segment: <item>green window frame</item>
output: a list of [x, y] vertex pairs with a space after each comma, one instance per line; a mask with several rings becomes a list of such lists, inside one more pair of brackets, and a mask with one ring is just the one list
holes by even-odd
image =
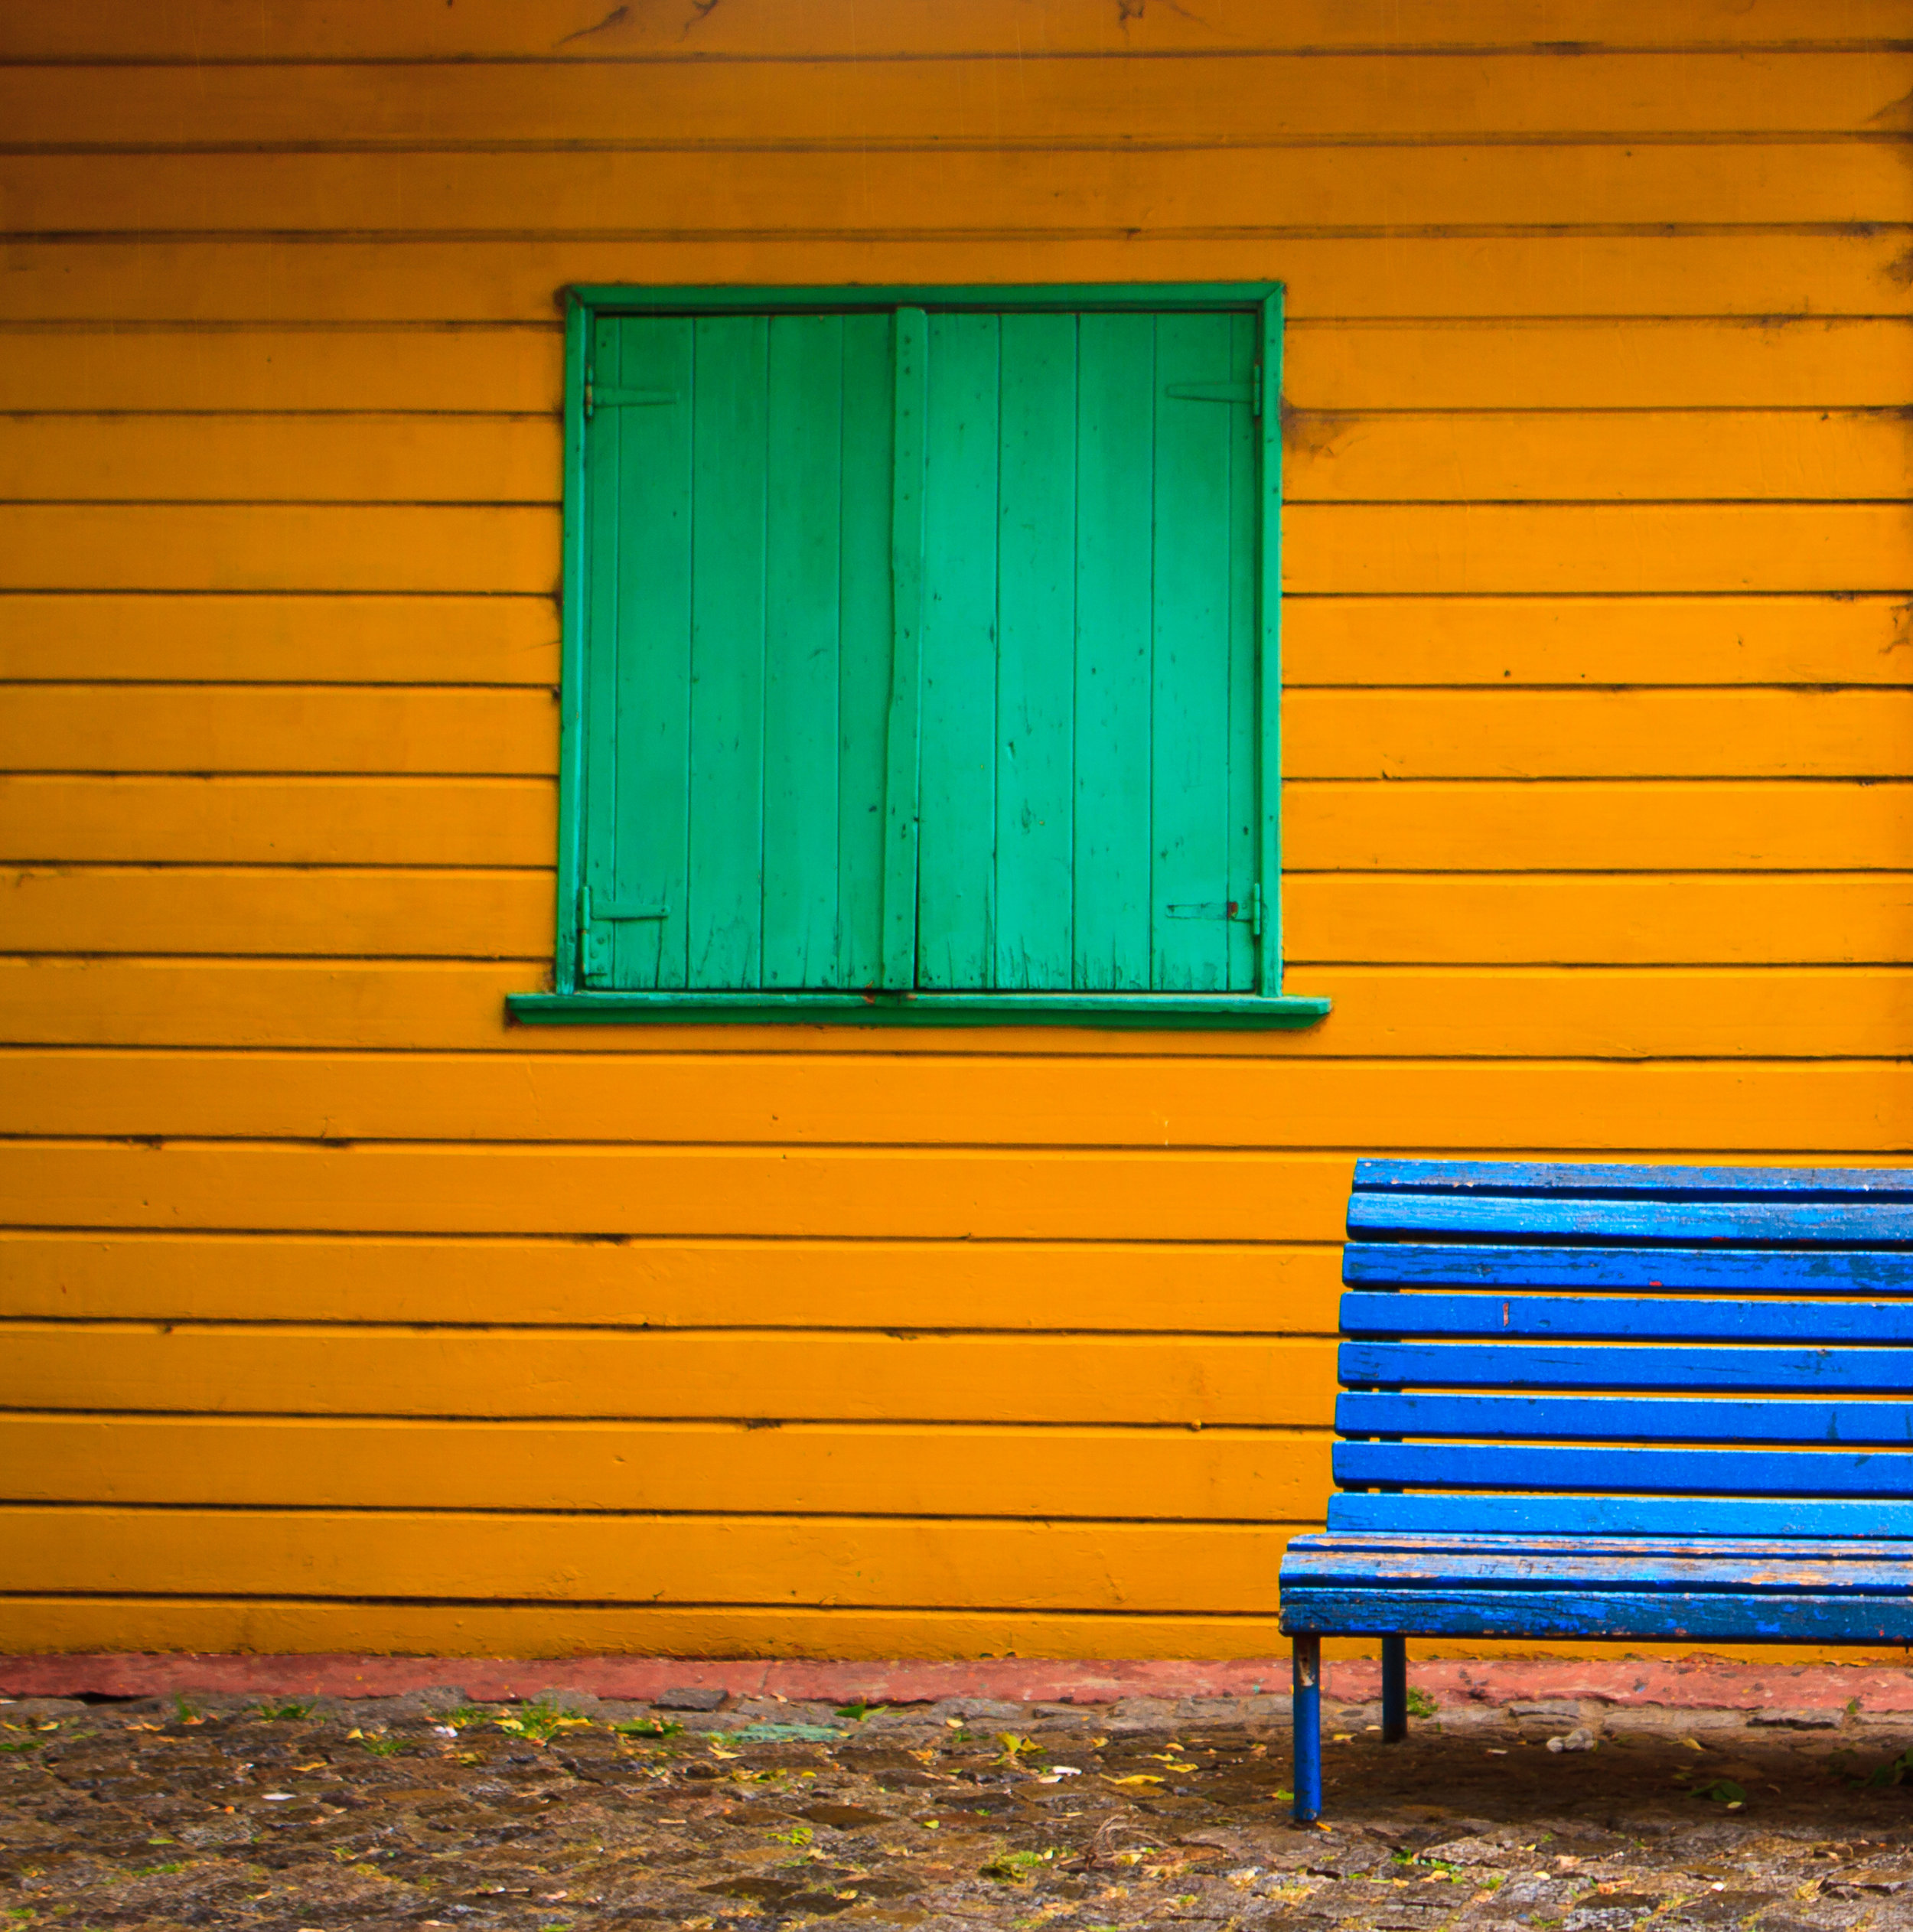
[[1279, 737], [1281, 285], [1258, 284], [754, 288], [582, 287], [567, 291], [559, 826], [554, 991], [509, 997], [518, 1021], [1297, 1028], [1322, 1018], [1330, 1002], [1282, 992]]

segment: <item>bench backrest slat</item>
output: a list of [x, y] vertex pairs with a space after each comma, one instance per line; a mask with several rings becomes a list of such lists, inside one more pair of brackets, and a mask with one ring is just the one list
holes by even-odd
[[1654, 1297], [1533, 1295], [1519, 1294], [1414, 1294], [1351, 1292], [1341, 1300], [1342, 1333], [1351, 1338], [1492, 1337], [1499, 1340], [1555, 1339], [1913, 1344], [1913, 1297], [1901, 1302], [1764, 1299], [1673, 1299]]
[[1913, 1294], [1913, 1268], [1905, 1252], [1828, 1249], [1807, 1249], [1558, 1246], [1520, 1240], [1505, 1244], [1351, 1241], [1344, 1249], [1344, 1279], [1352, 1285], [1563, 1287], [1592, 1292], [1640, 1289], [1735, 1294]]
[[1484, 1533], [1913, 1535], [1913, 1171], [1903, 1169], [1703, 1169], [1559, 1164], [1362, 1161], [1350, 1207], [1334, 1473], [1347, 1491], [1331, 1505], [1330, 1526]]
[[1619, 1400], [1605, 1396], [1347, 1392], [1338, 1397], [1335, 1422], [1338, 1432], [1348, 1436], [1431, 1436], [1471, 1440], [1678, 1442], [1696, 1444], [1787, 1443], [1810, 1446], [1913, 1449], [1913, 1406], [1901, 1402], [1660, 1398]]

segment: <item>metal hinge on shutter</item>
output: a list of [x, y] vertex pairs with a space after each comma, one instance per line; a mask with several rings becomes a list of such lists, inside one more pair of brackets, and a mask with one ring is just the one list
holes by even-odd
[[1263, 409], [1263, 379], [1262, 364], [1254, 364], [1250, 383], [1230, 382], [1179, 383], [1168, 385], [1165, 393], [1171, 399], [1250, 404], [1253, 415], [1260, 417]]
[[635, 407], [661, 407], [675, 405], [681, 399], [677, 392], [637, 390], [598, 386], [592, 370], [586, 369], [583, 389], [583, 413], [587, 421], [591, 420], [598, 409]]
[[1249, 924], [1253, 937], [1260, 938], [1263, 924], [1262, 893], [1260, 883], [1252, 885], [1247, 907], [1237, 901], [1171, 904], [1164, 907], [1168, 918], [1183, 920], [1234, 920]]

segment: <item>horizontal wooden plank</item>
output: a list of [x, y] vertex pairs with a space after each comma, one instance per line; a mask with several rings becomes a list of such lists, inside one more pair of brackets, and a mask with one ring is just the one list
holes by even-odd
[[0, 1175], [0, 1225], [40, 1228], [462, 1235], [569, 1234], [595, 1236], [1239, 1242], [1338, 1240], [1354, 1164], [1344, 1155], [1070, 1152], [502, 1148], [178, 1143], [142, 1146], [15, 1143]]
[[[1875, 779], [1913, 777], [1913, 692], [1905, 689], [1299, 689], [1284, 697], [1285, 764], [1291, 780], [1615, 779]], [[557, 708], [552, 688], [34, 683], [12, 690], [0, 727], [0, 769], [80, 773], [443, 774], [502, 777], [552, 777], [557, 763]], [[1436, 818], [1440, 808], [1418, 797], [1413, 810]], [[1886, 793], [1882, 810], [1898, 813], [1898, 792]]]
[[[1349, 1292], [1341, 1300], [1340, 1327], [1351, 1337], [1449, 1337], [1558, 1339], [1727, 1341], [1913, 1344], [1913, 1256], [1903, 1253], [1815, 1256], [1812, 1262], [1831, 1263], [1823, 1270], [1799, 1266], [1801, 1257], [1761, 1250], [1675, 1250], [1675, 1266], [1712, 1260], [1719, 1263], [1716, 1285], [1726, 1288], [1729, 1266], [1747, 1263], [1745, 1297], [1687, 1299], [1634, 1292], [1596, 1295]], [[1820, 1296], [1847, 1292], [1904, 1295], [1905, 1301], [1860, 1301], [1784, 1298], [1783, 1280], [1761, 1278], [1791, 1276], [1796, 1287]], [[1667, 1287], [1655, 1249], [1621, 1250], [1640, 1271], [1634, 1286]]]
[[[1901, 692], [1713, 691], [1491, 692], [1484, 689], [1445, 692], [1295, 690], [1284, 698], [1284, 770], [1290, 778], [1373, 779], [1714, 777], [1870, 777], [1913, 775], [1913, 695]], [[1413, 513], [1465, 520], [1472, 511]], [[1371, 512], [1307, 512], [1359, 518]], [[1292, 533], [1304, 513], [1289, 516]]]
[[1333, 1463], [1337, 1482], [1447, 1487], [1473, 1486], [1495, 1490], [1633, 1491], [1639, 1493], [1797, 1495], [1810, 1498], [1866, 1496], [1913, 1499], [1913, 1455], [1902, 1451], [1825, 1449], [1792, 1451], [1631, 1446], [1615, 1448], [1531, 1443], [1510, 1444], [1351, 1442], [1336, 1444]]
[[[957, 1611], [593, 1605], [322, 1600], [239, 1595], [64, 1595], [34, 1592], [0, 1599], [0, 1643], [10, 1654], [171, 1650], [206, 1653], [256, 1650], [281, 1655], [350, 1652], [477, 1657], [601, 1655], [701, 1657], [798, 1655], [827, 1659], [1066, 1656], [1096, 1660], [1189, 1656], [1263, 1660], [1287, 1654], [1275, 1616], [1148, 1615], [968, 1609]], [[543, 1681], [533, 1666], [527, 1690]]]
[[[825, 227], [788, 234], [449, 240], [129, 238], [9, 241], [9, 274], [0, 285], [0, 318], [18, 322], [427, 322], [551, 321], [553, 291], [568, 284], [980, 283], [1013, 278], [1053, 282], [1258, 279], [1270, 272], [1270, 242], [1260, 236], [1097, 233], [1018, 239], [1009, 255], [1000, 232], [873, 236]], [[1279, 244], [1291, 322], [1335, 318], [1905, 316], [1910, 304], [1897, 230], [1861, 226], [1804, 233], [1462, 236], [1292, 236]]]
[[[1285, 419], [1285, 497], [1292, 503], [1777, 500], [1836, 501], [1913, 496], [1913, 451], [1898, 412], [1695, 409], [1618, 412], [1431, 413], [1291, 411]], [[559, 425], [547, 418], [375, 415], [200, 417], [64, 415], [21, 416], [0, 425], [0, 500], [21, 501], [373, 502], [546, 504], [557, 502], [562, 474]]]
[[[1585, 413], [1432, 413], [1290, 411], [1285, 417], [1284, 497], [1287, 503], [1714, 501], [1765, 500], [1830, 501], [1913, 497], [1913, 441], [1898, 413], [1690, 409]], [[62, 465], [56, 460], [41, 473], [57, 481]], [[51, 481], [33, 494], [62, 494]]]
[[327, 1422], [13, 1414], [0, 1418], [0, 1450], [15, 1501], [289, 1507], [701, 1511], [1253, 1521], [1305, 1521], [1319, 1515], [1328, 1485], [1328, 1444], [1322, 1436], [1241, 1430], [846, 1427], [800, 1423], [755, 1430], [735, 1425]]
[[[0, 499], [25, 501], [393, 502], [546, 504], [558, 502], [562, 476], [561, 433], [555, 419], [500, 416], [91, 416], [60, 415], [16, 418], [0, 425]], [[1876, 467], [1857, 446], [1855, 495], [1890, 494], [1859, 487]]]
[[562, 231], [582, 236], [826, 230], [871, 236], [993, 227], [1017, 235], [1066, 236], [1084, 231], [1392, 231], [1455, 226], [1611, 227], [1667, 224], [1763, 226], [1908, 220], [1913, 203], [1902, 158], [1889, 145], [1804, 138], [1778, 143], [1660, 142], [1364, 147], [1332, 142], [1240, 149], [939, 151], [932, 145], [888, 151], [880, 169], [855, 151], [464, 151], [24, 154], [10, 158], [7, 229], [14, 236], [418, 236], [419, 239]]
[[[451, 432], [484, 431], [491, 415], [513, 412], [556, 417], [562, 399], [562, 334], [554, 318], [493, 327], [249, 328], [207, 312], [214, 326], [9, 329], [0, 367], [0, 406], [10, 412], [178, 412], [216, 415], [252, 412], [429, 412], [479, 416], [477, 425], [440, 425]], [[122, 434], [160, 434], [161, 425], [123, 425]], [[334, 433], [365, 436], [370, 424], [334, 425]], [[388, 438], [403, 425], [386, 425]]]
[[964, 1242], [358, 1239], [0, 1233], [4, 1311], [14, 1318], [533, 1324], [571, 1327], [871, 1328], [1160, 1331], [1171, 1307], [1177, 1333], [1331, 1334], [1336, 1324], [1337, 1248], [1201, 1243], [1181, 1245]]
[[510, 1417], [748, 1421], [941, 1422], [1325, 1427], [1333, 1404], [1334, 1349], [1327, 1341], [1211, 1337], [924, 1334], [738, 1330], [660, 1331], [365, 1328], [220, 1328], [9, 1324], [0, 1397], [8, 1408], [267, 1415]]
[[207, 595], [178, 591], [163, 596], [0, 594], [0, 679], [155, 680], [556, 686], [559, 676], [559, 622], [554, 597]]
[[[529, 963], [549, 958], [555, 919], [554, 883], [550, 872], [149, 868], [91, 869], [0, 874], [11, 889], [8, 943], [21, 950], [353, 956], [376, 952], [390, 956], [513, 959]], [[536, 978], [539, 968], [527, 963], [517, 976]]]
[[[1905, 600], [1889, 596], [1360, 598], [1295, 595], [1284, 604], [1284, 676], [1290, 689], [1315, 686], [1908, 684], [1912, 637]], [[175, 592], [165, 598], [0, 593], [0, 676], [9, 679], [554, 685], [559, 676], [555, 601], [537, 598], [222, 595]]]
[[[1706, 1444], [1781, 1443], [1830, 1448], [1836, 1446], [1905, 1448], [1913, 1444], [1913, 1418], [1900, 1401], [1836, 1403], [1793, 1399], [1690, 1399], [1677, 1398], [1426, 1395], [1351, 1392], [1338, 1396], [1337, 1432], [1354, 1436], [1449, 1437], [1480, 1441], [1516, 1438], [1531, 1443], [1575, 1441]], [[1893, 1339], [1905, 1340], [1913, 1329], [1904, 1318]], [[1765, 1488], [1766, 1483], [1748, 1482], [1745, 1489]], [[1847, 1339], [1883, 1339], [1870, 1334]]]
[[498, 596], [551, 595], [559, 581], [559, 514], [552, 507], [403, 506], [0, 504], [0, 588], [31, 590], [481, 592]]
[[1521, 1245], [1589, 1240], [1618, 1246], [1656, 1240], [1684, 1247], [1711, 1243], [1801, 1247], [1876, 1248], [1913, 1242], [1913, 1170], [1866, 1170], [1856, 1174], [1817, 1163], [1813, 1168], [1770, 1175], [1762, 1170], [1737, 1170], [1733, 1183], [1716, 1184], [1712, 1171], [1672, 1167], [1647, 1171], [1659, 1183], [1649, 1190], [1631, 1180], [1639, 1169], [1585, 1167], [1559, 1191], [1516, 1192], [1529, 1181], [1516, 1170], [1507, 1174], [1505, 1193], [1373, 1192], [1360, 1185], [1349, 1203], [1348, 1230], [1351, 1236], [1442, 1234]]
[[0, 1590], [293, 1593], [315, 1597], [414, 1597], [941, 1608], [991, 1607], [1266, 1613], [1276, 1606], [1276, 1559], [1285, 1539], [1276, 1526], [1087, 1524], [814, 1517], [623, 1516], [582, 1526], [572, 1516], [153, 1510], [45, 1507], [0, 1510]]
[[1113, 86], [1106, 64], [1093, 58], [1031, 60], [1025, 54], [938, 60], [807, 62], [796, 74], [782, 64], [578, 61], [536, 72], [485, 62], [281, 66], [267, 85], [252, 66], [106, 64], [0, 67], [0, 116], [18, 145], [162, 148], [191, 144], [419, 146], [811, 142], [965, 144], [1168, 140], [1230, 145], [1328, 135], [1454, 136], [1484, 133], [1875, 133], [1904, 124], [1901, 100], [1913, 86], [1913, 61], [1886, 51], [1560, 54], [1223, 54], [1219, 47], [1194, 85], [1184, 61], [1129, 60]]
[[[1289, 872], [1443, 871], [1913, 871], [1913, 824], [1901, 786], [1839, 783], [1442, 783], [1438, 790], [1413, 783], [1302, 780], [1284, 787], [1284, 846]], [[545, 866], [557, 849], [556, 786], [547, 778], [200, 776], [0, 774], [0, 858], [27, 862]]]
[[[239, 771], [550, 776], [557, 765], [558, 705], [551, 688], [292, 686], [33, 683], [11, 693], [6, 724], [0, 725], [0, 759], [15, 770], [34, 767], [97, 772]], [[556, 841], [546, 844], [538, 862], [554, 862]]]
[[1907, 588], [1913, 542], [1913, 505], [1473, 505], [1445, 507], [1302, 503], [1285, 513], [1285, 584], [1300, 593], [1361, 595], [1513, 593], [1900, 591]]
[[536, 1038], [510, 1026], [504, 1001], [536, 976], [524, 963], [0, 956], [8, 1036], [17, 1043], [80, 1046], [314, 1047], [637, 1054], [689, 1051], [827, 1051], [846, 1057], [916, 1052], [1100, 1057], [1175, 1053], [1288, 1060], [1350, 1056], [1541, 1055], [1551, 1057], [1881, 1058], [1900, 1054], [1913, 1003], [1913, 976], [1902, 969], [1562, 970], [1318, 968], [1295, 974], [1292, 985], [1338, 1002], [1328, 1021], [1303, 1034], [1181, 1034], [1028, 1028], [901, 1034], [865, 1028], [606, 1026], [545, 1028]]
[[[1705, 871], [1913, 870], [1913, 823], [1902, 786], [1817, 783], [1442, 783], [1436, 787], [1403, 783], [1290, 780], [1282, 790], [1284, 855], [1289, 872], [1390, 870]], [[75, 858], [122, 855], [90, 849], [73, 852]], [[7, 786], [0, 783], [0, 828], [5, 826]], [[180, 857], [211, 856], [195, 846]], [[60, 794], [41, 794], [47, 807]], [[58, 816], [41, 818], [51, 830]]]
[[[1423, 505], [1299, 503], [1286, 515], [1286, 585], [1299, 594], [1379, 595], [1901, 591], [1906, 588], [1913, 507], [1902, 504]], [[0, 504], [0, 589], [31, 591], [318, 591], [549, 595], [558, 578], [559, 519], [552, 507], [468, 506]]]
[[1879, 1497], [1866, 1500], [1756, 1497], [1538, 1495], [1370, 1492], [1339, 1494], [1331, 1499], [1328, 1512], [1331, 1532], [1455, 1534], [1747, 1536], [1913, 1538], [1913, 1504]]
[[[549, 866], [557, 850], [557, 787], [549, 778], [362, 778], [88, 775], [28, 776], [0, 775], [0, 856], [41, 862], [92, 860], [214, 863]], [[190, 702], [192, 692], [148, 692], [161, 716]], [[1874, 788], [1853, 788], [1863, 819], [1872, 799], [1892, 796]], [[1771, 812], [1777, 832], [1796, 819], [1791, 810]], [[1810, 807], [1821, 789], [1798, 787]], [[291, 696], [288, 715], [313, 692]], [[1836, 808], [1830, 816], [1835, 836], [1843, 818]], [[322, 698], [305, 715], [324, 711]]]
[[[1492, 1332], [1501, 1332], [1504, 1311], [1512, 1321], [1553, 1322], [1557, 1318], [1631, 1325], [1635, 1315], [1605, 1313], [1598, 1290], [1651, 1288], [1707, 1292], [1730, 1297], [1900, 1293], [1913, 1289], [1913, 1263], [1902, 1253], [1853, 1250], [1550, 1246], [1351, 1240], [1343, 1251], [1347, 1282], [1421, 1287], [1436, 1283], [1497, 1289], [1563, 1286], [1589, 1292], [1569, 1305], [1494, 1293], [1481, 1297], [1416, 1295], [1413, 1307], [1427, 1302], [1426, 1319], [1461, 1319], [1475, 1301], [1483, 1303]], [[1701, 1304], [1727, 1319], [1791, 1321], [1789, 1303], [1733, 1300]], [[1344, 1298], [1344, 1315], [1357, 1310], [1364, 1321], [1404, 1302], [1399, 1294], [1351, 1294]], [[1843, 1318], [1824, 1302], [1814, 1302], [1808, 1319], [1867, 1318], [1859, 1309]], [[1629, 1298], [1618, 1308], [1651, 1314], [1654, 1305]], [[1406, 1332], [1393, 1324], [1386, 1332]]]
[[1591, 1148], [1618, 1145], [1651, 1117], [1657, 1145], [1716, 1148], [1763, 1144], [1783, 1121], [1794, 1136], [1885, 1148], [1913, 1127], [1913, 1069], [1892, 1062], [1573, 1065], [1475, 1061], [1427, 1064], [1188, 1055], [1071, 1058], [1067, 1074], [1047, 1057], [732, 1052], [647, 1054], [640, 1081], [624, 1055], [198, 1053], [0, 1049], [0, 1134], [42, 1137], [719, 1145], [815, 1145], [1239, 1148], [1533, 1145], [1553, 1135]]
[[[1569, 321], [1489, 319], [1393, 322], [1303, 317], [1289, 327], [1283, 363], [1292, 453], [1305, 454], [1342, 428], [1317, 416], [1400, 411], [1676, 409], [1892, 409], [1907, 389], [1913, 337], [1906, 321], [1781, 313], [1738, 321], [1645, 315]], [[201, 328], [149, 323], [141, 327], [17, 326], [5, 331], [0, 406], [11, 412], [341, 413], [345, 423], [251, 426], [253, 435], [306, 434], [314, 451], [356, 448], [361, 437], [489, 436], [495, 462], [527, 464], [551, 426], [494, 420], [510, 413], [556, 419], [562, 396], [562, 337], [552, 324]], [[184, 426], [132, 422], [118, 432], [161, 451], [160, 437], [184, 434]], [[235, 461], [263, 462], [246, 443], [228, 441]], [[52, 433], [31, 424], [10, 424], [7, 437]], [[207, 430], [236, 439], [247, 425], [207, 425]], [[409, 419], [427, 412], [461, 419], [418, 424]], [[1754, 467], [1771, 469], [1776, 457], [1764, 451]]]
[[1612, 1636], [1651, 1639], [1714, 1639], [1838, 1644], [1903, 1640], [1913, 1636], [1913, 1603], [1904, 1599], [1837, 1595], [1745, 1596], [1709, 1592], [1554, 1592], [1483, 1588], [1396, 1592], [1334, 1588], [1297, 1590], [1283, 1602], [1285, 1630], [1324, 1629], [1347, 1634], [1370, 1632], [1424, 1635]]
[[[1903, 1396], [1913, 1386], [1913, 1349], [1886, 1347], [1615, 1346], [1506, 1343], [1343, 1343], [1339, 1352], [1341, 1378], [1346, 1384], [1677, 1391], [1772, 1391], [1795, 1395], [1822, 1390]], [[1551, 1483], [1544, 1486], [1602, 1489], [1628, 1486], [1605, 1476], [1584, 1483]], [[1765, 1483], [1703, 1486], [1756, 1494]], [[1906, 1210], [1879, 1209], [1876, 1214], [1913, 1223]], [[1430, 1474], [1417, 1480], [1423, 1485], [1464, 1479]], [[1693, 1487], [1642, 1481], [1634, 1487]], [[1488, 1484], [1504, 1488], [1536, 1485], [1522, 1481]], [[1350, 1480], [1396, 1481], [1407, 1478], [1371, 1476]]]
[[1387, 876], [1314, 874], [1292, 878], [1284, 885], [1289, 956], [1295, 963], [1519, 963], [1593, 964], [1810, 963], [1895, 963], [1906, 959], [1913, 881], [1902, 875], [1755, 875]]
[[[1579, 876], [1312, 874], [1290, 879], [1285, 888], [1289, 959], [1334, 992], [1335, 967], [1367, 965], [1902, 965], [1913, 883], [1903, 875]], [[8, 901], [8, 945], [15, 953], [500, 959], [526, 961], [520, 980], [534, 980], [550, 953], [554, 921], [553, 881], [546, 872], [103, 867], [0, 869]]]
[[1234, 50], [1245, 47], [1356, 49], [1533, 47], [1741, 47], [1892, 41], [1904, 34], [1903, 18], [1890, 0], [1575, 0], [1572, 5], [1537, 6], [1535, 0], [1484, 0], [1462, 21], [1439, 0], [1310, 0], [1273, 15], [1238, 5], [1214, 18], [1165, 8], [1125, 17], [1088, 0], [1047, 0], [1038, 11], [1015, 0], [975, 0], [956, 15], [932, 0], [903, 0], [875, 16], [852, 0], [821, 0], [795, 15], [775, 0], [745, 0], [702, 15], [688, 4], [604, 17], [591, 0], [468, 0], [451, 18], [432, 0], [405, 0], [365, 19], [313, 0], [195, 0], [155, 15], [129, 0], [114, 1], [77, 18], [59, 9], [20, 11], [0, 31], [0, 58], [18, 60], [88, 59], [282, 62], [315, 58], [452, 59], [481, 56], [598, 61], [630, 58], [690, 60], [715, 54], [810, 56], [1003, 51], [1025, 55]]
[[[1285, 438], [1303, 446], [1337, 435], [1338, 425], [1318, 421], [1319, 414], [1367, 416], [1381, 411], [1669, 409], [1890, 409], [1906, 385], [1913, 335], [1901, 320], [1833, 319], [1805, 314], [1726, 322], [1716, 318], [1513, 321], [1500, 318], [1445, 323], [1305, 319], [1285, 333]], [[1754, 469], [1774, 460], [1770, 454], [1752, 454]]]

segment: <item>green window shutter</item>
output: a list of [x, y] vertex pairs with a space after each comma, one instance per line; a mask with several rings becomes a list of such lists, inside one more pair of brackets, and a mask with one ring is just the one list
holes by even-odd
[[744, 315], [605, 320], [595, 327], [586, 452], [589, 591], [582, 966], [586, 986], [613, 989], [835, 988], [875, 983], [882, 970], [887, 736], [891, 702], [894, 322], [889, 315]]
[[1257, 544], [1261, 469], [1253, 386], [1260, 332], [1253, 314], [952, 314], [929, 318], [917, 985], [926, 990], [1248, 991], [1256, 987], [1258, 866]]
[[1131, 1024], [1305, 1025], [1327, 1002], [1281, 998], [1276, 804], [1279, 298], [1273, 291], [846, 292], [587, 294], [570, 327], [568, 450], [562, 924], [557, 995], [513, 998], [520, 1018], [788, 1015], [911, 1020], [1059, 1018]]

